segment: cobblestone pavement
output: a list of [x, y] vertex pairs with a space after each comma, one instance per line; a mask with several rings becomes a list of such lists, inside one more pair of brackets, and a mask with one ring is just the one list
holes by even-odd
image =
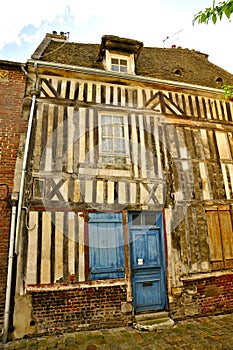
[[57, 336], [53, 335], [39, 338], [25, 339], [18, 341], [11, 341], [4, 345], [0, 343], [0, 349], [19, 349], [42, 350], [64, 349], [67, 350], [99, 350], [151, 350], [155, 349], [157, 350], [164, 349], [173, 350], [177, 349], [190, 350], [212, 349], [219, 350], [233, 350], [233, 314], [228, 315], [214, 316], [188, 320], [177, 322], [172, 328], [161, 331], [154, 331], [150, 332], [146, 331], [138, 331], [132, 328], [108, 329], [85, 332], [68, 333]]

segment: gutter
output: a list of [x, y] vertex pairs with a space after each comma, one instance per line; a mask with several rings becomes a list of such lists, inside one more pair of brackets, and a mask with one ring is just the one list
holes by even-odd
[[[37, 66], [35, 61], [36, 82], [33, 90], [32, 91], [32, 100], [29, 118], [25, 145], [21, 177], [20, 181], [20, 185], [18, 207], [18, 211], [15, 203], [12, 207], [9, 247], [8, 264], [7, 280], [6, 291], [5, 308], [4, 313], [4, 327], [2, 331], [3, 335], [3, 343], [6, 343], [8, 338], [9, 319], [10, 307], [11, 294], [12, 282], [13, 264], [14, 254], [14, 248], [17, 256], [18, 252], [19, 232], [21, 220], [22, 205], [24, 192], [24, 186], [26, 170], [30, 139], [31, 135], [33, 118], [35, 108], [36, 98], [38, 94], [38, 81]], [[32, 79], [22, 65], [22, 69], [28, 78]], [[16, 226], [16, 232], [14, 231]]]
[[45, 61], [40, 61], [40, 62], [33, 60], [29, 60], [26, 62], [30, 65], [37, 63], [39, 67], [59, 69], [81, 73], [102, 76], [124, 79], [130, 81], [159, 84], [176, 87], [180, 87], [185, 89], [189, 88], [194, 89], [200, 91], [217, 93], [218, 94], [222, 94], [224, 90], [204, 86], [178, 82], [143, 76], [124, 73], [125, 74], [108, 71], [103, 70], [95, 68], [90, 68], [78, 66], [56, 63]]

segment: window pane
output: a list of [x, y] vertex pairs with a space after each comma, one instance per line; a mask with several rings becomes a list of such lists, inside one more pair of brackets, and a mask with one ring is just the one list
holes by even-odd
[[115, 65], [119, 65], [119, 60], [116, 58], [111, 58], [111, 63]]
[[123, 125], [123, 117], [121, 116], [113, 116], [113, 122], [114, 124], [118, 124]]
[[102, 126], [102, 136], [112, 136], [112, 129], [111, 125], [106, 125]]
[[111, 124], [112, 122], [112, 115], [102, 115], [101, 120], [102, 124]]
[[123, 66], [120, 66], [120, 72], [127, 72], [127, 67]]
[[151, 212], [147, 212], [146, 214], [145, 212], [145, 225], [156, 225], [156, 213]]
[[119, 153], [124, 153], [125, 150], [124, 145], [124, 140], [122, 139], [114, 139], [114, 151], [118, 153], [121, 152]]
[[120, 59], [120, 65], [124, 65], [127, 66], [127, 60], [123, 59]]
[[122, 126], [114, 126], [114, 136], [117, 137], [124, 137], [124, 127]]
[[103, 139], [102, 147], [102, 151], [105, 152], [112, 152], [113, 148], [113, 140], [111, 139]]
[[137, 225], [137, 226], [141, 225], [141, 212], [137, 212], [139, 213], [132, 213], [132, 225]]
[[119, 71], [119, 66], [113, 65], [111, 67], [112, 72], [113, 71]]

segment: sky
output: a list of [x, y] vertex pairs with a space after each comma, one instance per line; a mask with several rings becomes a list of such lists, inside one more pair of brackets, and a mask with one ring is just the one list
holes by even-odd
[[203, 52], [209, 55], [209, 61], [233, 74], [233, 51], [231, 35], [233, 31], [233, 15], [231, 22], [225, 18], [215, 24], [197, 24], [193, 26], [192, 21], [196, 13], [212, 5], [213, 0], [119, 0], [115, 1], [107, 0], [42, 0], [34, 2], [30, 0], [7, 0], [1, 5], [0, 38], [0, 59], [25, 63], [31, 56], [46, 34], [55, 31], [69, 32], [69, 41], [83, 43], [101, 43], [101, 36], [108, 34], [142, 41], [145, 47], [170, 47], [174, 45]]

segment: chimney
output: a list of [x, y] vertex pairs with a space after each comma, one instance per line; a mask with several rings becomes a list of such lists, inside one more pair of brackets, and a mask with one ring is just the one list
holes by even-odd
[[46, 33], [46, 37], [49, 38], [50, 38], [60, 41], [60, 40], [63, 41], [67, 40], [69, 36], [69, 32], [66, 33], [62, 31], [59, 33], [56, 31], [51, 32], [53, 33]]

